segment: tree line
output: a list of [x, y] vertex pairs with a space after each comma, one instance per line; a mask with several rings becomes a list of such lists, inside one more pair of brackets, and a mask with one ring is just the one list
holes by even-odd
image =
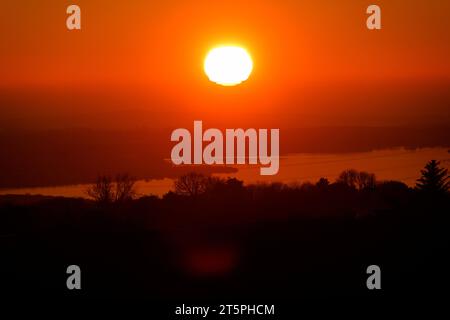
[[[95, 183], [88, 188], [86, 193], [90, 198], [99, 203], [121, 203], [138, 198], [138, 194], [136, 191], [136, 178], [126, 173], [116, 175], [114, 178], [108, 175], [100, 175]], [[173, 191], [169, 192], [180, 196], [195, 197], [208, 192], [219, 192], [232, 189], [236, 190], [244, 188], [243, 181], [233, 178], [222, 179], [214, 176], [192, 172], [178, 177], [174, 182], [174, 186]], [[448, 194], [450, 185], [448, 170], [440, 166], [440, 162], [436, 160], [432, 160], [427, 163], [415, 185], [415, 190], [428, 195], [441, 195]], [[353, 190], [360, 191], [374, 190], [380, 182], [377, 181], [375, 174], [353, 169], [343, 170], [333, 184], [346, 187]], [[323, 190], [332, 184], [327, 178], [321, 178], [314, 184], [307, 182], [301, 184], [302, 188], [315, 187]], [[407, 188], [402, 182], [390, 181], [389, 184], [400, 186]], [[286, 187], [290, 187], [282, 184], [273, 183], [271, 187]], [[293, 185], [292, 188], [300, 187], [298, 185]]]

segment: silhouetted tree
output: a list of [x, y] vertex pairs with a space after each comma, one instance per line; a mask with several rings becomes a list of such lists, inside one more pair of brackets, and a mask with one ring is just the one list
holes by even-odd
[[342, 172], [337, 179], [336, 182], [339, 183], [343, 184], [351, 188], [355, 188], [356, 190], [356, 182], [358, 174], [358, 172], [357, 171], [353, 169], [349, 169]]
[[422, 192], [430, 194], [443, 194], [448, 192], [450, 185], [448, 173], [447, 169], [439, 168], [440, 162], [435, 160], [431, 160], [426, 164], [425, 168], [421, 172], [422, 176], [417, 180], [416, 185], [416, 189]]
[[390, 205], [398, 205], [401, 203], [406, 204], [410, 199], [409, 195], [411, 190], [405, 183], [399, 181], [395, 181], [389, 180], [391, 181], [384, 181], [377, 183], [376, 190], [379, 197], [379, 202], [386, 201]]
[[328, 179], [323, 177], [321, 178], [320, 178], [316, 184], [316, 187], [322, 190], [327, 188], [328, 186], [329, 188], [330, 183]]
[[135, 179], [128, 174], [118, 174], [114, 181], [110, 176], [104, 175], [98, 177], [96, 183], [89, 187], [86, 192], [88, 196], [98, 203], [103, 203], [122, 202], [134, 199], [136, 195], [135, 188]]
[[193, 172], [188, 174], [180, 176], [176, 179], [174, 183], [175, 193], [179, 195], [190, 196], [196, 196], [201, 194], [205, 192], [209, 184], [211, 184], [212, 180], [202, 174], [197, 173]]
[[119, 174], [116, 176], [115, 187], [115, 202], [123, 202], [131, 200], [135, 198], [136, 196], [135, 185], [136, 179], [128, 174], [126, 173], [124, 174]]
[[409, 187], [404, 183], [399, 181], [389, 180], [385, 181], [381, 181], [381, 182], [377, 184], [377, 190], [381, 192], [396, 193], [404, 193], [409, 191]]
[[244, 187], [243, 186], [243, 181], [239, 180], [235, 178], [231, 178], [223, 179], [215, 177], [208, 177], [206, 182], [205, 191], [213, 193], [230, 193], [242, 192]]
[[376, 179], [374, 174], [363, 171], [362, 171], [358, 173], [356, 180], [356, 185], [358, 190], [367, 190], [374, 189], [376, 185]]
[[357, 190], [362, 190], [371, 189], [375, 188], [376, 184], [376, 179], [374, 174], [363, 171], [359, 172], [353, 169], [349, 169], [342, 172], [337, 179], [336, 182]]
[[103, 175], [98, 177], [96, 183], [89, 187], [86, 192], [88, 196], [89, 196], [99, 203], [109, 203], [113, 201], [114, 197], [113, 185], [112, 180], [110, 176]]

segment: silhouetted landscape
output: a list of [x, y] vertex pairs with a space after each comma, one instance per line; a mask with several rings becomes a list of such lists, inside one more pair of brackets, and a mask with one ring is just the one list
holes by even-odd
[[[92, 200], [39, 196], [0, 196], [0, 230], [3, 274], [7, 275], [1, 289], [11, 296], [31, 297], [35, 296], [97, 298], [147, 298], [161, 300], [239, 298], [289, 300], [302, 298], [380, 295], [389, 297], [427, 295], [437, 297], [448, 281], [443, 277], [448, 269], [449, 236], [448, 229], [450, 203], [448, 174], [437, 161], [430, 161], [422, 172], [414, 189], [398, 181], [377, 181], [374, 174], [352, 170], [343, 171], [337, 180], [331, 182], [324, 178], [316, 182], [288, 185], [274, 183], [247, 185], [234, 178], [224, 179], [192, 172], [181, 176], [175, 182], [174, 189], [161, 198], [154, 196], [136, 197], [133, 178], [129, 175], [102, 176], [86, 191]], [[81, 292], [71, 292], [66, 289], [66, 267], [72, 264], [80, 265], [83, 276]], [[372, 264], [379, 265], [382, 271], [382, 292], [378, 293], [368, 291], [365, 282], [367, 278], [366, 267]]]
[[[170, 155], [170, 146], [167, 142], [170, 137], [170, 129], [101, 130], [89, 129], [68, 129], [60, 130], [0, 131], [0, 142], [4, 156], [0, 158], [0, 165], [3, 169], [0, 173], [0, 188], [14, 188], [51, 186], [90, 183], [94, 181], [99, 172], [112, 174], [116, 172], [131, 171], [140, 179], [149, 179], [174, 178], [185, 173], [187, 169], [174, 167], [170, 162], [164, 160]], [[399, 147], [410, 149], [429, 147], [447, 147], [450, 140], [450, 126], [386, 127], [344, 127], [287, 128], [283, 130], [281, 135], [282, 155], [293, 153], [334, 153], [341, 154]], [[200, 170], [204, 174], [234, 172], [236, 168], [219, 166], [209, 167], [203, 166]]]
[[[13, 315], [25, 309], [39, 318], [38, 307], [50, 311], [60, 308], [58, 320], [81, 310], [83, 317], [106, 319], [106, 313], [130, 302], [123, 319], [180, 320], [209, 319], [318, 319], [322, 311], [334, 314], [326, 319], [340, 318], [338, 309], [358, 310], [358, 320], [382, 310], [382, 319], [395, 314], [383, 309], [385, 301], [401, 310], [400, 320], [420, 306], [427, 306], [426, 320], [434, 320], [431, 311], [443, 308], [448, 313], [450, 223], [450, 1], [298, 1], [262, 0], [80, 1], [1, 0], [0, 15], [0, 318], [10, 319], [5, 307], [14, 306]], [[219, 306], [275, 306], [272, 314], [219, 312]], [[99, 316], [81, 309], [87, 305], [102, 309]], [[141, 303], [144, 309], [137, 317], [132, 316]], [[200, 312], [184, 312], [185, 304]], [[306, 316], [309, 307], [315, 316]]]

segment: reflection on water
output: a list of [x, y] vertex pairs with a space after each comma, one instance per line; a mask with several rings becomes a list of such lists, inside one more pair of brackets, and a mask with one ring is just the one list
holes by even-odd
[[[51, 187], [23, 188], [9, 189], [0, 189], [0, 195], [9, 194], [28, 194], [32, 195], [36, 194], [52, 196], [79, 197], [87, 198], [86, 191], [90, 185], [86, 184], [80, 184], [78, 185], [61, 186]], [[136, 190], [139, 195], [149, 195], [151, 194], [161, 196], [169, 191], [173, 185], [173, 179], [163, 179], [161, 180], [139, 180], [136, 184]]]
[[[434, 159], [441, 161], [441, 167], [450, 168], [450, 155], [447, 148], [427, 148], [412, 150], [400, 149], [379, 150], [370, 152], [337, 154], [291, 154], [280, 159], [280, 172], [274, 176], [261, 176], [259, 166], [238, 166], [239, 171], [232, 174], [221, 174], [217, 176], [228, 177], [235, 177], [247, 183], [264, 182], [280, 182], [289, 183], [310, 181], [315, 182], [321, 177], [325, 177], [332, 181], [344, 170], [351, 168], [375, 173], [378, 180], [397, 180], [402, 181], [410, 186], [414, 186], [415, 182], [419, 177], [420, 171], [429, 160]], [[86, 190], [89, 185], [74, 185], [70, 186], [12, 189], [6, 189], [0, 190], [0, 194], [38, 194], [55, 196], [78, 197], [86, 197]], [[136, 183], [137, 191], [140, 195], [147, 195], [152, 194], [161, 196], [172, 188], [173, 182], [170, 178], [160, 180], [141, 180]]]
[[269, 176], [258, 176], [259, 168], [248, 166], [241, 168], [234, 176], [248, 183], [260, 181], [265, 182], [276, 180], [286, 183], [301, 182], [309, 181], [314, 182], [320, 178], [325, 177], [332, 181], [345, 169], [353, 169], [375, 173], [378, 180], [397, 180], [402, 181], [410, 186], [415, 186], [415, 180], [419, 178], [420, 172], [428, 161], [433, 159], [441, 161], [441, 166], [448, 168], [450, 167], [450, 154], [447, 148], [427, 148], [411, 150], [399, 148], [395, 149], [378, 150], [369, 152], [337, 154], [292, 154], [280, 159], [280, 170], [277, 176], [273, 177]]

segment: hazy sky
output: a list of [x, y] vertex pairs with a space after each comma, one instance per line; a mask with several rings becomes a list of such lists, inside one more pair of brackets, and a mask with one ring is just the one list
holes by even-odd
[[[382, 31], [369, 31], [366, 27], [366, 11], [369, 1], [277, 1], [273, 0], [227, 1], [107, 1], [3, 0], [0, 12], [0, 97], [2, 126], [58, 127], [89, 126], [174, 126], [189, 125], [195, 117], [228, 126], [262, 123], [272, 126], [345, 125], [449, 124], [450, 82], [450, 19], [450, 2], [438, 0], [424, 1], [375, 1], [382, 7]], [[203, 59], [209, 49], [220, 43], [235, 43], [246, 47], [254, 59], [254, 71], [247, 83], [235, 88], [221, 88], [209, 82], [202, 70]], [[67, 31], [65, 24], [67, 6], [73, 3], [80, 5], [82, 12], [82, 31]]]
[[[193, 120], [202, 120], [205, 127], [234, 128], [281, 128], [281, 152], [329, 152], [362, 151], [402, 145], [408, 147], [445, 145], [448, 141], [450, 122], [450, 2], [439, 0], [402, 0], [376, 1], [382, 8], [382, 31], [369, 31], [366, 27], [368, 1], [232, 0], [224, 1], [74, 0], [1, 0], [0, 11], [0, 139], [3, 154], [0, 158], [2, 187], [11, 187], [79, 183], [92, 181], [100, 171], [117, 173], [125, 170], [142, 177], [163, 177], [175, 174], [171, 165], [163, 160], [170, 156], [170, 132], [176, 128], [192, 128]], [[226, 88], [209, 82], [202, 69], [205, 55], [213, 47], [223, 43], [245, 46], [254, 59], [254, 70], [248, 81], [236, 87]], [[66, 7], [74, 3], [81, 6], [82, 31], [68, 31], [66, 27]], [[386, 126], [417, 126], [429, 128], [385, 129]], [[324, 130], [323, 126], [339, 126]], [[379, 126], [372, 130], [363, 126]]]

